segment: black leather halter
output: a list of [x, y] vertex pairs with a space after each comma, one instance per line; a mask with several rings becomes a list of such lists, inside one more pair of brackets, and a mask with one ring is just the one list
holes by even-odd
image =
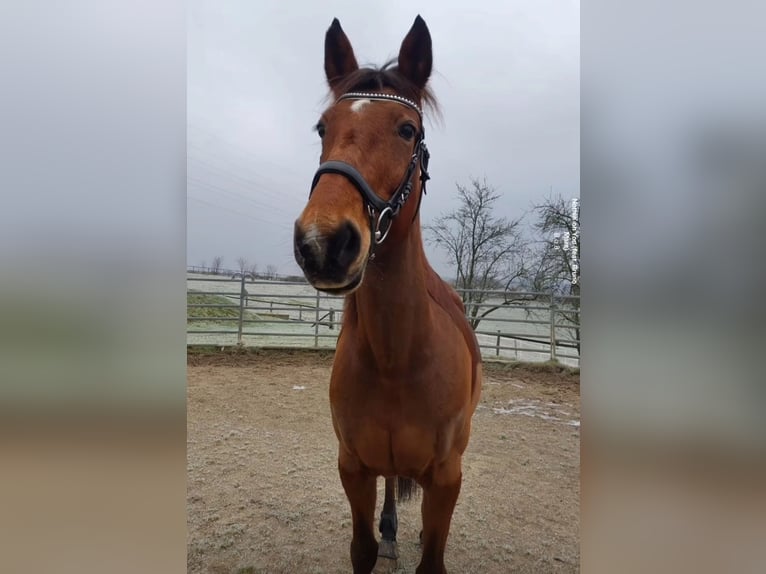
[[[402, 181], [390, 199], [386, 201], [376, 194], [355, 167], [345, 162], [333, 160], [322, 163], [314, 175], [311, 187], [310, 196], [318, 183], [321, 176], [326, 173], [338, 174], [347, 178], [361, 194], [370, 218], [371, 240], [370, 249], [372, 258], [374, 246], [383, 243], [387, 237], [394, 219], [399, 213], [412, 191], [414, 174], [419, 164], [420, 168], [421, 193], [420, 200], [426, 191], [426, 181], [430, 178], [427, 169], [430, 156], [424, 140], [423, 113], [416, 103], [400, 96], [381, 93], [350, 92], [338, 98], [336, 102], [349, 99], [365, 99], [379, 101], [393, 101], [415, 110], [418, 114], [421, 126], [414, 150]], [[420, 205], [419, 200], [416, 215]]]

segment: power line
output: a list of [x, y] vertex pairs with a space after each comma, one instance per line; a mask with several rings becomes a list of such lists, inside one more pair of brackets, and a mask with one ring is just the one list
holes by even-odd
[[277, 206], [259, 201], [255, 198], [249, 197], [243, 194], [232, 191], [203, 180], [191, 177], [187, 177], [187, 182], [190, 182], [194, 185], [205, 189], [209, 191], [215, 192], [230, 196], [237, 200], [247, 201], [260, 208], [270, 209], [279, 214], [289, 218], [293, 215], [283, 211]]
[[[280, 193], [269, 189], [261, 183], [234, 173], [232, 171], [204, 160], [188, 155], [188, 159], [203, 166], [212, 171], [227, 177], [245, 187], [258, 190], [262, 194], [269, 195], [274, 199], [283, 202], [287, 201], [295, 204], [296, 210], [300, 207], [302, 202], [300, 198], [292, 196], [288, 193]], [[288, 189], [292, 189], [292, 186], [280, 184]]]
[[250, 214], [235, 210], [189, 195], [187, 195], [187, 198], [196, 202], [207, 205], [220, 210], [227, 211], [236, 215], [266, 224], [274, 225], [282, 229], [288, 228], [290, 226], [283, 223], [261, 219]]
[[[217, 134], [190, 121], [189, 125], [193, 130], [201, 132], [209, 139], [214, 141], [218, 147], [228, 148], [233, 153], [228, 153], [223, 156], [223, 161], [229, 163], [233, 163], [233, 156], [238, 156], [242, 163], [247, 166], [251, 166], [254, 161], [263, 163], [274, 167], [278, 173], [283, 174], [287, 173], [293, 175], [296, 182], [300, 181], [302, 186], [306, 185], [307, 178], [311, 175], [295, 169], [293, 164], [284, 165], [263, 157], [260, 155], [255, 155], [244, 147], [223, 139]], [[192, 148], [196, 148], [208, 156], [215, 156], [209, 147], [202, 144], [189, 141], [187, 145]], [[260, 172], [256, 177], [271, 184], [282, 185], [269, 178], [265, 178]], [[284, 199], [284, 194], [279, 193], [279, 199]], [[201, 163], [206, 163], [201, 160], [195, 159]], [[272, 193], [276, 192], [264, 190], [265, 192]], [[219, 159], [222, 154], [217, 154]]]
[[[217, 134], [197, 124], [190, 122], [189, 125], [193, 130], [204, 132], [208, 138], [214, 140], [219, 144], [232, 150], [248, 163], [254, 159], [253, 154], [246, 150], [240, 145], [235, 144], [222, 138]], [[283, 172], [291, 173], [302, 179], [304, 178], [304, 174], [297, 172], [290, 164], [283, 165], [262, 157], [256, 157], [255, 159], [273, 166]], [[190, 142], [190, 145], [200, 148], [203, 147], [199, 143]]]

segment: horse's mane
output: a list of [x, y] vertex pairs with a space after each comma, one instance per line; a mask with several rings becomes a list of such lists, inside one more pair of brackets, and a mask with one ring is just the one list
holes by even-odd
[[335, 93], [340, 94], [358, 91], [368, 92], [381, 91], [385, 89], [391, 89], [399, 95], [420, 103], [422, 107], [439, 115], [439, 107], [436, 98], [428, 85], [421, 89], [402, 75], [394, 64], [394, 60], [390, 60], [380, 67], [366, 67], [360, 68], [342, 78], [334, 88]]

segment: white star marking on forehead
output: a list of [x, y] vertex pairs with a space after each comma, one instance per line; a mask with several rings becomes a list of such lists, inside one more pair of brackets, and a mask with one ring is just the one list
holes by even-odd
[[358, 99], [353, 102], [351, 106], [351, 111], [357, 113], [361, 112], [364, 107], [370, 103], [370, 99]]
[[422, 122], [423, 115], [422, 111], [418, 105], [413, 101], [398, 95], [383, 93], [361, 92], [349, 92], [339, 97], [336, 101], [337, 102], [348, 99], [357, 100], [362, 99], [376, 101], [393, 101], [415, 110], [418, 114]]

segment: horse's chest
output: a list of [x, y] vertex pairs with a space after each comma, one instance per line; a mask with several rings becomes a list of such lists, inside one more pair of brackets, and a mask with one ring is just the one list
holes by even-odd
[[434, 424], [433, 418], [424, 416], [424, 404], [416, 401], [399, 400], [389, 394], [377, 393], [373, 391], [353, 397], [347, 395], [331, 402], [336, 432], [342, 448], [354, 456], [366, 467], [378, 474], [418, 476], [436, 460], [444, 458], [449, 450], [452, 433], [456, 421], [446, 420], [439, 424]]
[[406, 475], [413, 476], [420, 475], [433, 461], [437, 454], [434, 449], [437, 432], [414, 425], [403, 425], [393, 430], [386, 425], [377, 423], [372, 419], [344, 423], [340, 420], [339, 429], [339, 439], [343, 447], [367, 468], [379, 475]]

